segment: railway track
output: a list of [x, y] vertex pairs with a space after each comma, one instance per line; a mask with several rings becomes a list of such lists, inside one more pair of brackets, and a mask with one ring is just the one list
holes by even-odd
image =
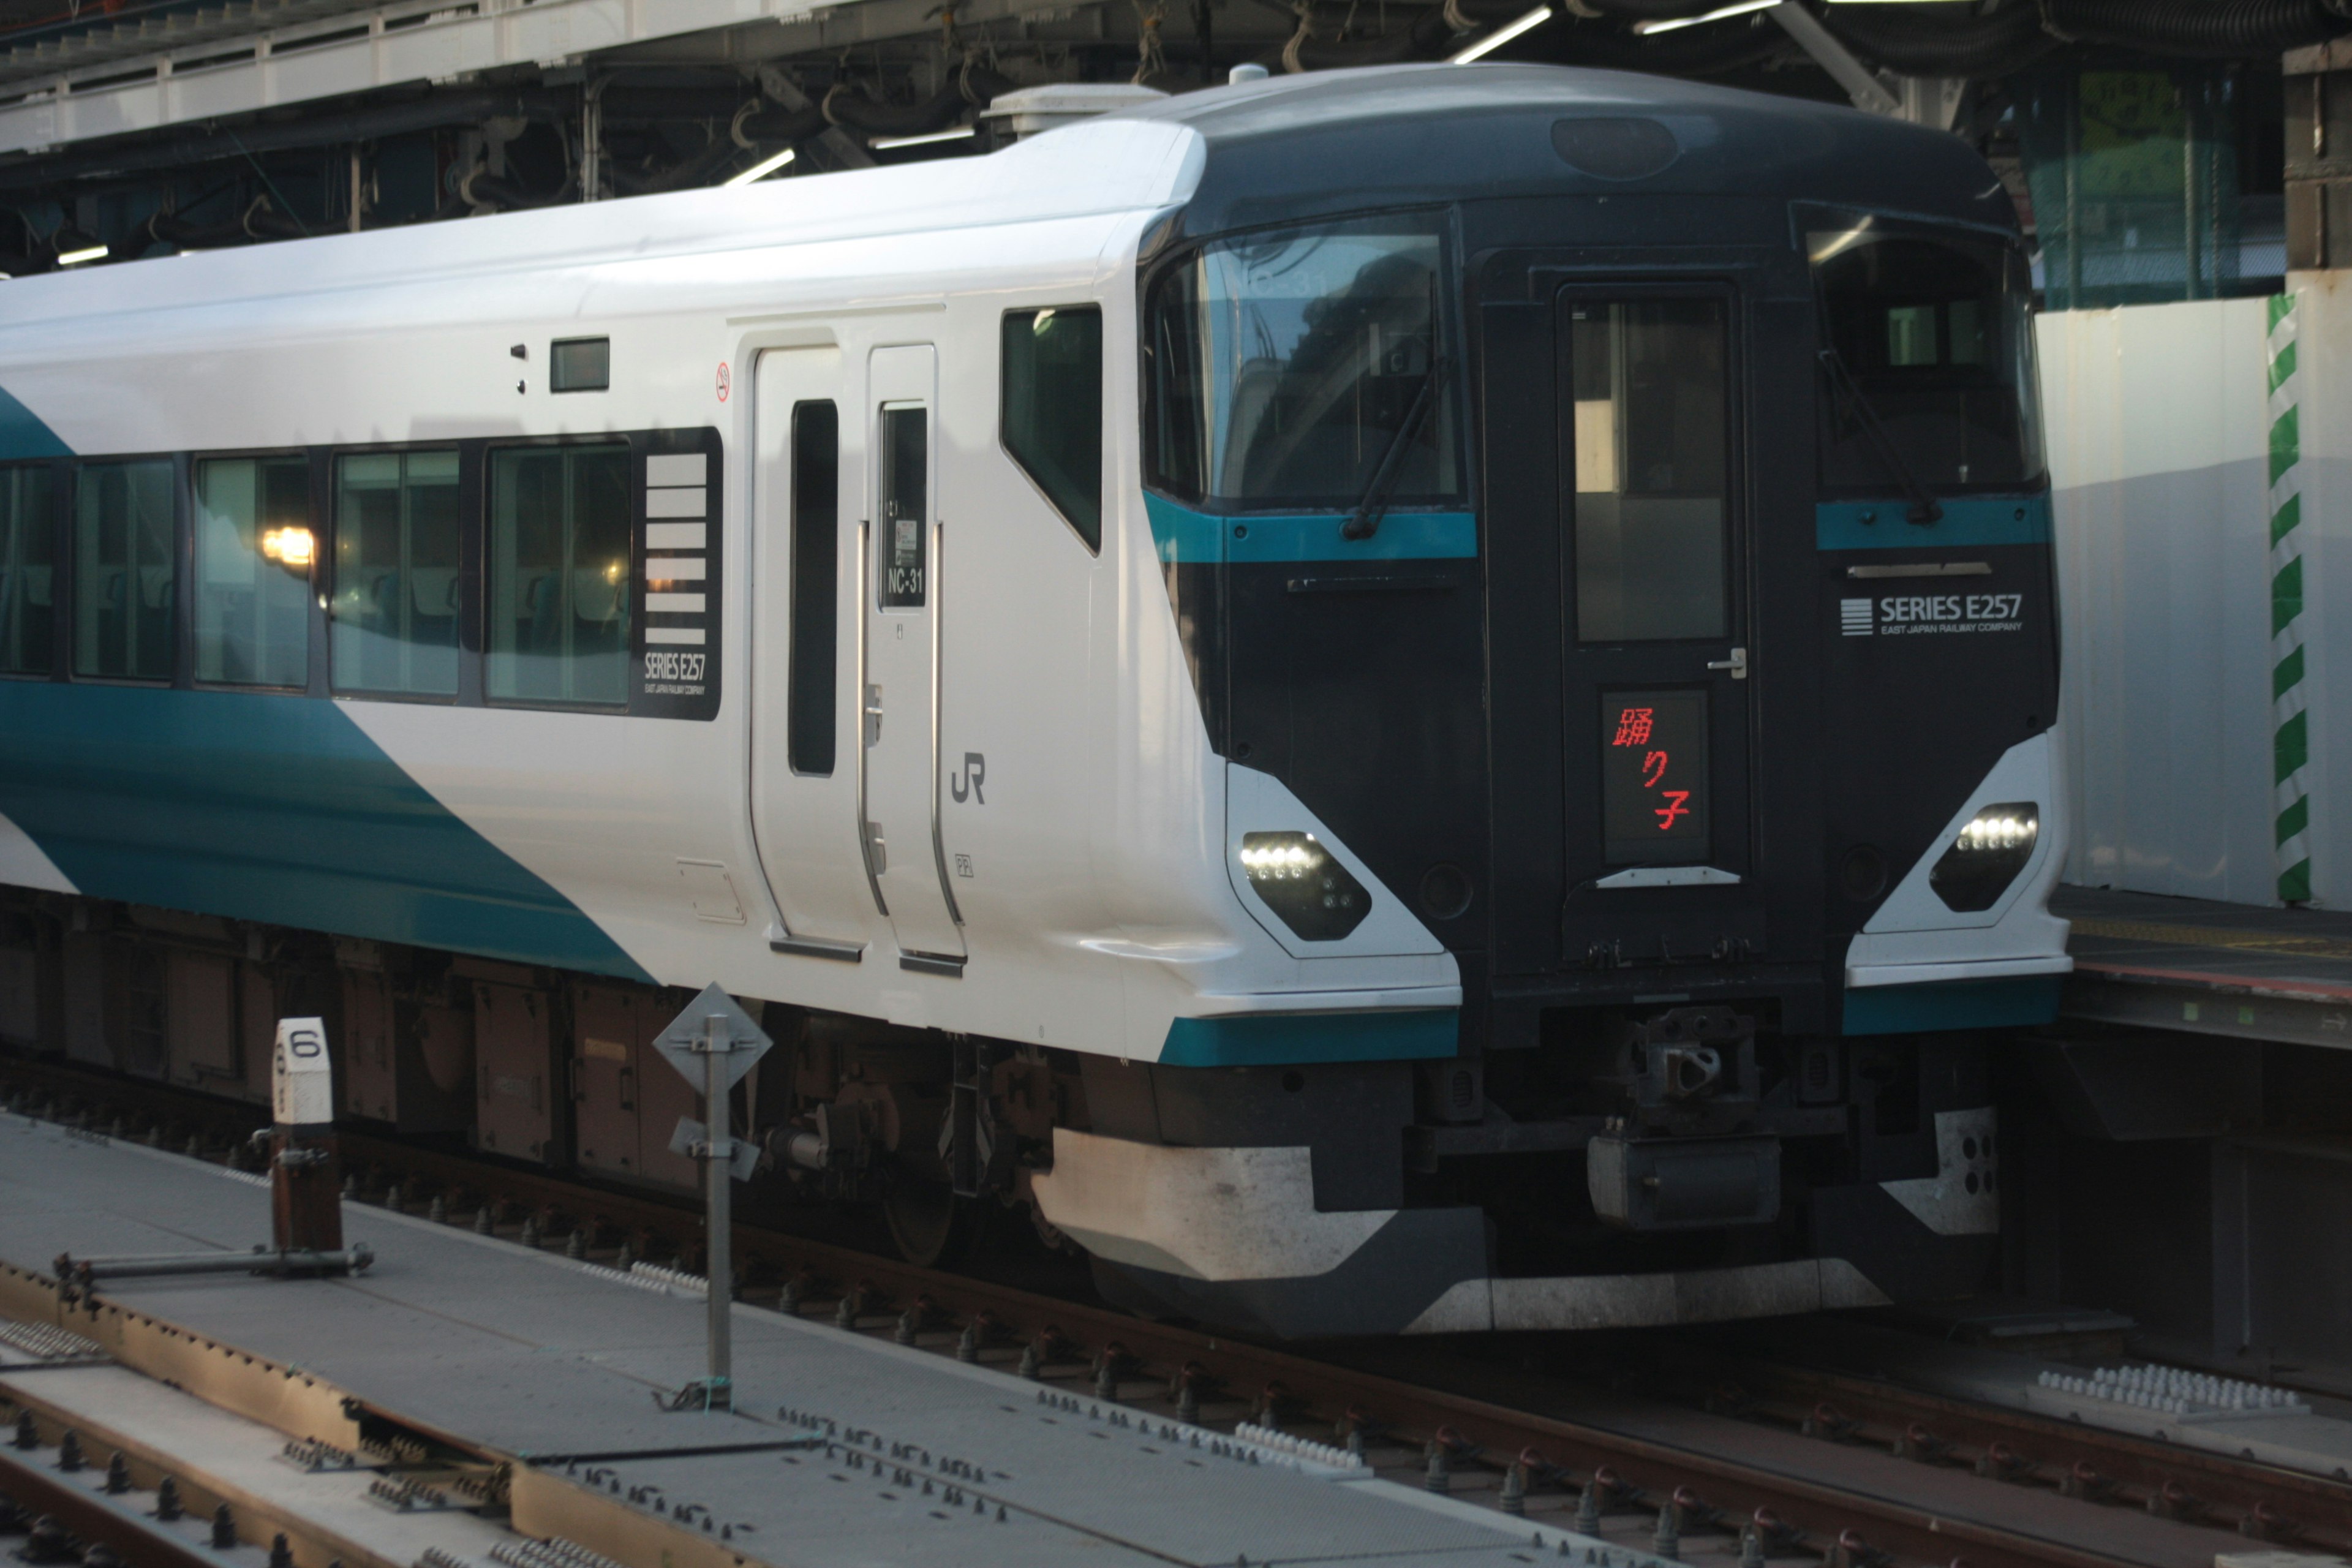
[[[2201, 1564], [2242, 1538], [2333, 1549], [2352, 1542], [2352, 1486], [1886, 1384], [1750, 1362], [1684, 1386], [1685, 1407], [1660, 1406], [1543, 1374], [1519, 1374], [1423, 1342], [1319, 1355], [1222, 1337], [1019, 1287], [910, 1265], [836, 1244], [745, 1223], [734, 1234], [748, 1302], [1007, 1369], [1082, 1398], [1217, 1426], [1248, 1422], [1358, 1449], [1381, 1476], [1631, 1548], [1694, 1563], [1821, 1563], [1842, 1568], [1966, 1563], [1972, 1568], [2106, 1568], [2122, 1563]], [[342, 1141], [351, 1196], [605, 1263], [695, 1266], [699, 1215], [678, 1204], [461, 1155], [349, 1133]], [[11, 1059], [0, 1063], [0, 1099], [16, 1110], [236, 1164], [258, 1110], [167, 1089]]]

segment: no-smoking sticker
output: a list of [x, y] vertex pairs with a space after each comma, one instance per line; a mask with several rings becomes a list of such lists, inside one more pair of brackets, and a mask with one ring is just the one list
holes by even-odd
[[716, 387], [718, 400], [722, 403], [728, 400], [730, 392], [731, 379], [730, 367], [727, 363], [721, 362], [717, 368]]

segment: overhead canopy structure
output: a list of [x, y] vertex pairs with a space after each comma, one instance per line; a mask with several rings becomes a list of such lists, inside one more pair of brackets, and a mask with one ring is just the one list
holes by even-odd
[[1004, 92], [1051, 83], [1133, 83], [1173, 92], [1219, 80], [1240, 63], [1282, 71], [1449, 58], [1537, 59], [1643, 69], [1834, 99], [1962, 132], [1994, 152], [2031, 77], [2123, 59], [2169, 69], [2275, 72], [2279, 52], [2352, 34], [2352, 0], [134, 0], [60, 17], [55, 0], [0, 0], [0, 201], [21, 218], [17, 234], [0, 223], [0, 269], [13, 273], [193, 248], [720, 183], [759, 166], [790, 174], [982, 150], [1040, 117], [981, 112]]

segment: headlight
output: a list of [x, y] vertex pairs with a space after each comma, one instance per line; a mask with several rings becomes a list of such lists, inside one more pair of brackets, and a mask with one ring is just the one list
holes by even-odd
[[1930, 885], [1948, 908], [1960, 913], [1989, 910], [2032, 858], [2038, 837], [2038, 805], [2033, 803], [2011, 803], [1985, 806], [1970, 819], [1930, 871]]
[[1348, 935], [1369, 913], [1371, 902], [1368, 890], [1309, 834], [1296, 832], [1245, 833], [1240, 855], [1241, 865], [1254, 889], [1297, 936], [1306, 941], [1336, 941]]

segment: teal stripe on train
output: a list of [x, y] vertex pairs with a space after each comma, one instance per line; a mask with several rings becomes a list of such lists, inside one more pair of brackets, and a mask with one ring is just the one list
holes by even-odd
[[1360, 1061], [1446, 1058], [1459, 1054], [1459, 1011], [1450, 1007], [1341, 1013], [1290, 1013], [1178, 1018], [1171, 1022], [1160, 1059], [1161, 1065], [1191, 1067], [1280, 1066]]
[[1816, 510], [1817, 549], [1823, 551], [1877, 549], [1942, 549], [2051, 543], [2053, 538], [2049, 493], [2045, 490], [2026, 495], [1937, 497], [1944, 516], [1933, 524], [1912, 524], [1907, 519], [1910, 503], [1904, 499], [1818, 503]]
[[2057, 1018], [2063, 977], [2053, 975], [1941, 982], [1849, 989], [1843, 994], [1843, 1034], [1848, 1037], [1948, 1030], [2004, 1028], [2049, 1025]]
[[21, 827], [82, 892], [97, 897], [650, 981], [652, 977], [570, 900], [436, 802], [332, 701], [292, 695], [0, 681], [0, 812]]
[[69, 457], [74, 453], [42, 419], [11, 394], [0, 388], [0, 459], [12, 461]]
[[1250, 515], [1219, 516], [1196, 511], [1160, 496], [1147, 493], [1144, 500], [1160, 560], [1170, 564], [1273, 563], [1476, 558], [1477, 528], [1473, 513], [1394, 511], [1385, 515], [1370, 539], [1350, 542], [1340, 532], [1349, 515], [1345, 512], [1274, 516]]

